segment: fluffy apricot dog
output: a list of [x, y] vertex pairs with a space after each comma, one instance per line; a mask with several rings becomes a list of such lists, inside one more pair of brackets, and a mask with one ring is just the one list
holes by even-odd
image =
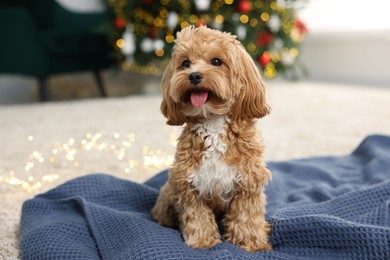
[[263, 189], [271, 177], [270, 171], [266, 168], [263, 159], [263, 146], [255, 126], [257, 119], [269, 114], [269, 108], [265, 101], [265, 91], [260, 74], [252, 59], [234, 35], [203, 27], [187, 27], [177, 34], [171, 61], [164, 73], [162, 81], [163, 99], [160, 109], [170, 125], [185, 125], [178, 142], [174, 166], [170, 169], [168, 182], [161, 188], [160, 194], [152, 211], [152, 215], [161, 225], [180, 228], [187, 245], [194, 248], [208, 248], [222, 241], [216, 220], [222, 217], [223, 231], [222, 239], [232, 243], [248, 251], [269, 250], [271, 246], [268, 241], [270, 226], [264, 217], [266, 200]]

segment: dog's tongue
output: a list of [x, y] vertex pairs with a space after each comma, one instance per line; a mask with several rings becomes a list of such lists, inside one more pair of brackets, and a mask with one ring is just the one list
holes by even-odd
[[204, 105], [208, 97], [208, 93], [206, 92], [193, 92], [191, 95], [191, 101], [192, 105], [196, 107], [200, 107], [200, 106]]

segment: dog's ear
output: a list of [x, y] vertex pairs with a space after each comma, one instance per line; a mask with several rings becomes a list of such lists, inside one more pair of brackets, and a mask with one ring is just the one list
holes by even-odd
[[233, 58], [237, 62], [233, 62], [232, 81], [233, 87], [238, 88], [240, 92], [232, 109], [232, 120], [260, 118], [265, 116], [270, 113], [270, 108], [266, 103], [265, 90], [263, 81], [258, 68], [256, 66], [253, 60], [240, 43], [236, 47], [231, 49]]
[[162, 102], [160, 106], [160, 109], [163, 115], [168, 119], [167, 124], [172, 125], [180, 125], [184, 124], [185, 120], [183, 114], [181, 113], [182, 109], [180, 104], [179, 103], [175, 103], [169, 93], [170, 89], [170, 83], [172, 76], [172, 62], [169, 62], [163, 74], [161, 86], [163, 98]]

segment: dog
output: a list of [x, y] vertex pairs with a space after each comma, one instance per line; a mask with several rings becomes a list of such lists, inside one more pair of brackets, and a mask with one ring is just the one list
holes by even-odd
[[155, 205], [152, 210], [152, 216], [160, 225], [180, 228], [186, 244], [193, 248], [209, 248], [221, 242], [217, 220], [221, 218], [224, 232], [222, 239], [251, 252], [271, 249], [269, 239], [270, 225], [264, 218], [266, 199], [264, 193], [265, 186], [272, 177], [263, 160], [263, 145], [256, 129], [256, 119], [266, 116], [271, 111], [265, 100], [265, 88], [259, 71], [248, 53], [234, 35], [205, 27], [192, 27], [185, 27], [177, 34], [171, 60], [163, 74], [161, 86], [163, 94], [161, 110], [169, 125], [185, 125], [178, 141], [175, 161], [169, 172], [168, 180], [161, 189]]

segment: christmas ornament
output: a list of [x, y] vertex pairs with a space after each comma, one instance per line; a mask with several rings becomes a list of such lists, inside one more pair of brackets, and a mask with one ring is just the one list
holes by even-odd
[[246, 38], [247, 34], [247, 28], [245, 26], [241, 25], [239, 25], [238, 27], [237, 25], [236, 34], [239, 40], [242, 40]]
[[281, 27], [281, 21], [278, 15], [271, 15], [267, 23], [268, 27], [270, 28], [271, 32], [275, 33], [279, 31]]
[[295, 62], [295, 58], [290, 52], [286, 51], [285, 51], [281, 53], [281, 63], [286, 66], [290, 66], [291, 65]]
[[206, 26], [207, 24], [207, 22], [202, 18], [200, 19], [198, 19], [196, 23], [197, 26]]
[[251, 11], [252, 9], [252, 5], [251, 1], [247, 0], [242, 0], [238, 2], [237, 7], [238, 11], [242, 13], [247, 13]]
[[271, 79], [275, 77], [277, 73], [277, 72], [273, 63], [269, 63], [265, 66], [264, 70], [264, 74], [267, 78]]
[[303, 21], [298, 18], [296, 18], [294, 22], [294, 28], [295, 28], [302, 34], [306, 33], [308, 32], [308, 28], [306, 27], [305, 23], [301, 22]]
[[291, 37], [293, 40], [297, 42], [301, 42], [303, 40], [304, 36], [308, 31], [308, 30], [305, 24], [298, 18], [294, 21], [294, 26], [291, 32]]
[[158, 37], [158, 29], [154, 26], [149, 26], [148, 30], [148, 34], [150, 38], [154, 39]]
[[173, 11], [171, 12], [169, 12], [167, 19], [167, 26], [168, 28], [173, 30], [177, 26], [179, 17], [177, 13]]
[[271, 33], [267, 32], [261, 32], [258, 36], [256, 40], [257, 45], [261, 47], [267, 46], [267, 45], [271, 43], [273, 39], [273, 35]]
[[270, 56], [269, 52], [265, 52], [260, 56], [259, 61], [259, 62], [263, 67], [266, 66], [270, 61], [271, 63], [271, 54]]
[[153, 51], [154, 49], [154, 44], [152, 40], [153, 39], [148, 38], [144, 38], [142, 41], [140, 46], [142, 51], [148, 53]]
[[195, 3], [195, 7], [196, 5], [197, 10], [201, 11], [205, 11], [209, 10], [210, 6], [210, 1], [212, 0], [196, 0]]
[[163, 49], [165, 44], [163, 40], [155, 40], [153, 43], [154, 50]]
[[126, 24], [127, 24], [125, 19], [120, 17], [119, 17], [115, 19], [114, 20], [114, 25], [117, 29], [121, 29], [125, 28]]
[[124, 43], [123, 48], [122, 46], [121, 51], [125, 56], [129, 56], [133, 55], [136, 49], [135, 43], [135, 39], [132, 26], [128, 25], [126, 28], [126, 29], [122, 36]]
[[283, 40], [279, 38], [277, 38], [273, 41], [273, 45], [271, 47], [273, 50], [278, 52], [279, 50], [283, 48]]

